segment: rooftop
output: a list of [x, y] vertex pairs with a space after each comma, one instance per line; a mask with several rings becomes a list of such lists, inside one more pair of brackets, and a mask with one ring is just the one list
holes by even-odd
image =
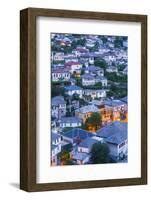
[[80, 139], [84, 139], [88, 137], [93, 137], [95, 134], [91, 132], [89, 132], [85, 130], [79, 128], [75, 128], [67, 132], [65, 132], [63, 136], [73, 139], [80, 138]]
[[118, 100], [114, 100], [108, 99], [110, 100], [105, 100], [104, 103], [105, 105], [110, 107], [119, 106], [126, 104], [124, 101]]
[[91, 138], [87, 138], [83, 140], [82, 140], [78, 146], [81, 147], [91, 149], [93, 145], [94, 144], [100, 141], [96, 140], [98, 139]]
[[70, 73], [68, 69], [66, 68], [61, 67], [63, 68], [52, 69], [52, 73], [68, 73], [66, 72]]
[[54, 142], [57, 140], [59, 140], [60, 137], [61, 139], [61, 136], [60, 135], [56, 133], [52, 133], [51, 136], [51, 141]]
[[84, 113], [93, 112], [97, 112], [100, 110], [94, 105], [86, 105], [88, 106], [84, 106], [76, 110], [76, 112]]
[[95, 79], [95, 77], [89, 74], [85, 74], [81, 76], [83, 79], [91, 80]]
[[119, 135], [123, 135], [121, 134], [127, 135], [127, 123], [125, 122], [115, 121], [110, 123], [104, 127], [100, 129], [96, 132], [97, 136], [104, 138], [108, 139], [107, 138], [109, 137], [115, 135], [113, 134]]
[[82, 88], [76, 85], [72, 85], [64, 87], [66, 91], [67, 90], [69, 91], [78, 90], [82, 90]]
[[90, 103], [90, 104], [98, 106], [104, 105], [103, 101], [101, 100], [92, 100]]
[[80, 65], [82, 63], [74, 61], [69, 61], [71, 62], [67, 62], [64, 64], [68, 66], [75, 65]]
[[85, 160], [88, 155], [87, 153], [83, 153], [75, 151], [74, 153], [73, 151], [72, 157], [73, 159], [82, 161]]
[[92, 71], [93, 72], [100, 71], [104, 71], [102, 68], [94, 66], [95, 65], [91, 65], [87, 67], [86, 66], [86, 70]]
[[126, 140], [127, 140], [127, 131], [122, 131], [124, 132], [118, 132], [111, 136], [106, 139], [106, 142], [118, 145], [121, 144]]
[[65, 101], [63, 96], [56, 96], [52, 98], [52, 103], [51, 101], [52, 105], [53, 106], [57, 106], [61, 104], [65, 104]]

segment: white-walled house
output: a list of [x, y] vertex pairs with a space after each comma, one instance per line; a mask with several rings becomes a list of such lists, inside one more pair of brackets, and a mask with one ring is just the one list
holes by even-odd
[[108, 53], [104, 55], [103, 58], [107, 63], [111, 62], [115, 62], [117, 58], [118, 57], [114, 54]]
[[52, 98], [51, 103], [51, 116], [55, 118], [59, 119], [64, 116], [66, 115], [66, 103], [63, 96], [56, 96]]
[[123, 156], [127, 156], [128, 149], [128, 145], [127, 134], [123, 133], [123, 134], [116, 133], [116, 134], [106, 139], [107, 144], [109, 148], [111, 156], [115, 157], [119, 160], [123, 158]]
[[118, 71], [117, 67], [113, 66], [110, 66], [106, 68], [106, 72], [111, 73], [115, 72], [116, 74]]
[[99, 112], [99, 110], [96, 106], [92, 105], [87, 105], [85, 106], [84, 106], [76, 110], [75, 111], [75, 116], [80, 117], [78, 118], [82, 119], [82, 120], [85, 124], [86, 119], [90, 117], [91, 117], [92, 113], [97, 112]]
[[75, 161], [76, 163], [76, 164], [80, 165], [83, 164], [90, 163], [91, 150], [94, 144], [98, 142], [101, 142], [102, 140], [101, 138], [94, 136], [92, 137], [88, 137], [80, 142], [77, 146], [77, 149], [74, 149], [71, 153], [71, 159]]
[[105, 98], [106, 96], [106, 90], [100, 89], [95, 90], [93, 89], [84, 89], [83, 91], [83, 95], [87, 96], [91, 96], [92, 99], [99, 98]]
[[104, 143], [106, 143], [108, 146], [110, 151], [110, 155], [116, 159], [117, 160], [119, 160], [123, 158], [123, 156], [127, 157], [128, 147], [127, 137], [128, 133], [127, 124], [126, 122], [115, 121], [110, 123], [104, 127], [98, 130], [96, 133], [97, 136], [102, 138]]
[[85, 86], [91, 86], [95, 85], [96, 81], [95, 82], [95, 77], [89, 74], [85, 74], [81, 76], [82, 80], [82, 85]]
[[121, 111], [122, 110], [127, 111], [128, 107], [126, 102], [125, 102], [121, 100], [117, 99], [110, 100], [112, 99], [108, 99], [104, 101], [104, 104], [106, 108], [109, 108], [113, 110], [114, 111]]
[[95, 79], [96, 83], [101, 82], [102, 86], [107, 86], [108, 84], [107, 78], [103, 76], [97, 76]]
[[70, 95], [68, 96], [73, 96], [75, 94], [79, 95], [80, 98], [82, 98], [83, 92], [82, 93], [82, 88], [76, 85], [69, 85], [71, 86], [66, 86], [65, 88], [66, 94]]
[[76, 117], [63, 117], [62, 119], [61, 117], [60, 126], [61, 128], [72, 127], [81, 127], [82, 123], [82, 120], [80, 118]]
[[104, 70], [102, 68], [94, 66], [95, 65], [90, 65], [85, 68], [85, 73], [88, 74], [102, 76], [104, 76]]
[[51, 165], [56, 166], [58, 161], [57, 159], [57, 155], [61, 152], [61, 136], [59, 134], [53, 133], [52, 132], [51, 139]]
[[76, 62], [73, 61], [65, 63], [66, 67], [69, 68], [71, 74], [76, 74], [74, 73], [78, 74], [81, 74], [82, 64], [80, 62]]
[[71, 159], [75, 162], [76, 162], [77, 165], [82, 165], [88, 163], [89, 159], [90, 159], [90, 155], [86, 153], [82, 153], [77, 151], [72, 151], [71, 154]]
[[53, 60], [56, 61], [63, 61], [64, 59], [64, 53], [62, 52], [58, 52], [53, 55]]
[[99, 137], [93, 136], [95, 137], [90, 137], [83, 140], [79, 143], [78, 148], [78, 152], [84, 153], [88, 153], [88, 155], [91, 151], [92, 147], [95, 143], [100, 142], [103, 140]]
[[79, 57], [80, 56], [84, 55], [84, 54], [89, 52], [89, 50], [85, 47], [80, 47], [82, 46], [78, 47], [71, 52], [73, 53], [77, 56]]
[[53, 82], [64, 81], [69, 81], [69, 80], [71, 76], [69, 75], [71, 75], [69, 71], [65, 68], [59, 68], [55, 69], [52, 69], [52, 80]]

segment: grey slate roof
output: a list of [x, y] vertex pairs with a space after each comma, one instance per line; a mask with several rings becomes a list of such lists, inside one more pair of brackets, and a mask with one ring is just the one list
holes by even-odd
[[53, 97], [51, 102], [52, 106], [57, 106], [61, 104], [65, 104], [65, 101], [63, 96], [56, 96], [54, 97]]
[[89, 132], [85, 130], [79, 128], [75, 128], [71, 130], [66, 132], [66, 134], [65, 132], [63, 136], [73, 139], [76, 139], [77, 137], [81, 139], [84, 139], [88, 137], [93, 137], [95, 134], [91, 132]]
[[64, 87], [65, 89], [66, 90], [71, 91], [75, 90], [73, 91], [78, 90], [82, 90], [82, 88], [76, 85], [72, 85]]
[[111, 136], [106, 139], [106, 142], [114, 144], [118, 144], [116, 145], [121, 144], [126, 140], [127, 140], [127, 130], [126, 132], [124, 131], [121, 133], [119, 132]]
[[51, 138], [52, 142], [58, 140], [61, 136], [60, 135], [56, 133], [52, 133], [51, 136]]
[[114, 135], [115, 134], [120, 137], [120, 135], [127, 135], [127, 123], [125, 122], [115, 121], [110, 123], [104, 127], [100, 129], [96, 132], [97, 136], [107, 139], [109, 137]]
[[75, 152], [74, 152], [72, 156], [73, 159], [82, 161], [89, 155], [87, 153]]
[[61, 117], [61, 122], [59, 123], [81, 123], [82, 121], [80, 118], [76, 117], [63, 117], [62, 119]]
[[89, 65], [91, 66], [86, 67], [86, 71], [87, 70], [92, 72], [101, 71], [103, 72], [104, 70], [101, 68], [93, 65]]
[[88, 106], [84, 106], [76, 110], [76, 112], [84, 113], [91, 112], [97, 112], [100, 110], [94, 105], [86, 105]]
[[95, 77], [89, 74], [85, 74], [81, 76], [83, 79], [91, 80], [95, 79]]
[[93, 100], [89, 103], [96, 106], [99, 106], [104, 105], [104, 102], [100, 100]]
[[108, 99], [110, 100], [105, 100], [104, 103], [105, 105], [110, 107], [119, 106], [126, 104], [126, 103], [120, 100], [112, 100]]
[[97, 140], [92, 138], [87, 138], [80, 142], [81, 143], [77, 146], [81, 147], [91, 149], [93, 145], [94, 144], [100, 141]]

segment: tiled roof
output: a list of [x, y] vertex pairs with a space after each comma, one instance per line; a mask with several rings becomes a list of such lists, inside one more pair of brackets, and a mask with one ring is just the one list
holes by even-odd
[[63, 96], [56, 96], [52, 98], [52, 103], [51, 101], [52, 106], [57, 106], [61, 104], [65, 104], [65, 101]]
[[125, 122], [115, 121], [110, 123], [104, 127], [100, 129], [96, 132], [97, 136], [104, 138], [108, 139], [107, 138], [109, 137], [114, 135], [114, 134], [118, 135], [122, 135], [122, 134], [126, 135], [127, 133], [127, 123]]
[[79, 65], [80, 63], [81, 62], [71, 61], [64, 64], [69, 66], [73, 65]]
[[72, 154], [72, 159], [83, 161], [85, 159], [87, 159], [85, 158], [89, 155], [86, 153], [84, 153], [78, 152], [77, 151]]
[[114, 144], [118, 144], [116, 145], [121, 144], [126, 140], [127, 140], [127, 131], [121, 131], [123, 132], [118, 132], [111, 136], [106, 139], [106, 142]]
[[57, 139], [58, 141], [61, 136], [60, 135], [56, 133], [52, 133], [51, 136], [52, 143], [54, 140], [54, 143]]
[[84, 139], [88, 137], [93, 137], [95, 134], [91, 132], [89, 132], [85, 130], [79, 128], [75, 128], [65, 133], [64, 134], [63, 136], [73, 139], [76, 139], [77, 137], [81, 139]]
[[100, 71], [104, 71], [102, 68], [94, 66], [95, 65], [91, 65], [89, 66], [85, 69], [93, 72]]
[[56, 69], [52, 69], [52, 73], [68, 73], [66, 72], [70, 73], [68, 69], [66, 68], [58, 68]]
[[95, 78], [95, 77], [89, 74], [85, 74], [81, 76], [83, 79], [92, 80], [96, 79]]
[[90, 104], [98, 106], [103, 105], [104, 105], [103, 101], [99, 100], [92, 100], [90, 103]]
[[98, 140], [91, 138], [87, 138], [83, 140], [82, 140], [78, 146], [81, 147], [90, 149], [91, 147], [92, 149], [93, 144], [98, 143], [96, 142], [100, 142]]
[[69, 91], [78, 90], [82, 90], [82, 88], [76, 85], [72, 85], [64, 87], [65, 89]]
[[120, 106], [125, 104], [125, 102], [120, 100], [112, 100], [108, 99], [110, 100], [105, 100], [104, 103], [106, 106], [114, 107], [115, 106]]
[[76, 112], [84, 113], [91, 112], [97, 112], [100, 110], [94, 105], [86, 105], [88, 106], [84, 106], [76, 110]]

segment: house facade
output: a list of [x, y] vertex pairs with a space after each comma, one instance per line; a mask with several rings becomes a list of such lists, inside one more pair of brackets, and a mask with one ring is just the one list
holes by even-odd
[[51, 115], [52, 117], [58, 119], [62, 119], [60, 118], [66, 115], [66, 103], [63, 96], [55, 96], [57, 97], [53, 97], [51, 103]]
[[119, 160], [123, 158], [123, 157], [127, 157], [128, 144], [127, 143], [127, 133], [128, 135], [127, 128], [127, 123], [118, 121], [115, 121], [110, 123], [104, 127], [98, 130], [96, 133], [97, 136], [102, 138], [103, 140], [103, 142], [107, 144], [110, 150], [110, 154], [115, 160]]
[[91, 86], [95, 85], [96, 81], [95, 82], [95, 77], [89, 74], [85, 74], [81, 76], [82, 78], [82, 85], [85, 86]]
[[70, 95], [68, 96], [73, 96], [75, 94], [79, 95], [80, 98], [82, 98], [83, 92], [82, 93], [82, 88], [76, 85], [69, 85], [71, 86], [66, 86], [65, 88], [66, 94]]
[[88, 89], [84, 89], [83, 91], [83, 95], [85, 96], [89, 96], [93, 99], [98, 98], [105, 98], [106, 96], [106, 90], [101, 89], [99, 90]]
[[52, 81], [55, 82], [64, 81], [62, 82], [66, 81], [69, 81], [70, 77], [70, 73], [67, 69], [63, 68], [59, 68], [57, 69], [53, 69], [52, 72]]
[[64, 53], [60, 52], [58, 52], [53, 55], [53, 60], [56, 61], [64, 61]]
[[81, 119], [82, 119], [83, 123], [85, 123], [86, 119], [90, 117], [92, 114], [92, 113], [97, 112], [99, 112], [99, 110], [96, 106], [92, 105], [86, 105], [88, 106], [84, 106], [76, 110], [75, 111], [75, 116], [76, 116]]
[[61, 117], [60, 126], [61, 128], [70, 127], [81, 127], [82, 123], [82, 120], [77, 117], [63, 117], [62, 119]]
[[113, 66], [110, 66], [106, 68], [106, 71], [109, 73], [113, 73], [113, 72], [117, 73], [118, 71], [117, 67]]
[[51, 164], [54, 166], [56, 166], [58, 162], [58, 160], [57, 156], [61, 151], [61, 136], [59, 134], [53, 133], [52, 132], [51, 141], [52, 148], [51, 153]]

